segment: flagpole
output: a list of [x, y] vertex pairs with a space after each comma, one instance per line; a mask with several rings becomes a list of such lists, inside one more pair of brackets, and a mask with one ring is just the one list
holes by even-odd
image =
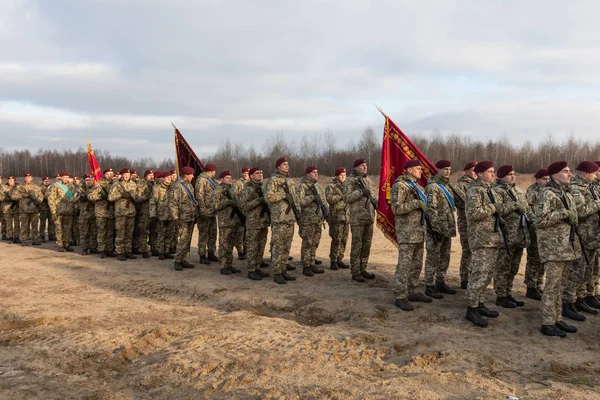
[[177, 135], [177, 129], [172, 120], [171, 123], [172, 127], [173, 125], [174, 131], [174, 137], [175, 157], [175, 164], [177, 176], [179, 177], [179, 170], [178, 159], [178, 155], [177, 148], [178, 150]]

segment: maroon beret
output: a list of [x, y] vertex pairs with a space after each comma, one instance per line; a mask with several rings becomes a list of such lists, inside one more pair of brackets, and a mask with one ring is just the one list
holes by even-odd
[[589, 173], [596, 172], [597, 172], [600, 167], [595, 162], [587, 161], [582, 161], [578, 166], [577, 164], [576, 170]]
[[246, 166], [244, 166], [241, 170], [242, 173], [248, 172], [250, 171], [250, 167]]
[[220, 173], [219, 178], [222, 179], [227, 176], [231, 176], [232, 175], [231, 171], [227, 170], [225, 170]]
[[108, 168], [104, 170], [103, 173], [104, 174], [111, 172], [113, 172], [113, 169], [112, 168]]
[[286, 157], [282, 157], [280, 158], [276, 161], [275, 166], [277, 168], [283, 163], [288, 161]]
[[254, 173], [258, 171], [263, 171], [260, 168], [254, 167], [249, 170], [249, 175], [253, 175]]
[[151, 174], [153, 174], [153, 170], [146, 170], [144, 173], [144, 177], [146, 177]]
[[509, 173], [514, 171], [513, 167], [510, 165], [501, 165], [503, 166], [499, 167], [496, 174], [498, 178], [503, 178], [509, 174]]
[[175, 170], [171, 170], [167, 172], [167, 175], [172, 175], [176, 174], [176, 171]]
[[436, 168], [444, 168], [451, 167], [451, 162], [448, 160], [440, 160], [435, 164]]
[[305, 170], [305, 174], [311, 173], [312, 172], [318, 169], [316, 165], [311, 165], [307, 166]]
[[88, 173], [86, 173], [83, 175], [83, 179], [92, 178], [92, 175]]
[[335, 176], [338, 176], [343, 173], [346, 173], [346, 169], [342, 167], [335, 169]]
[[15, 177], [14, 176], [10, 176], [9, 175], [8, 180], [12, 179], [15, 180]]
[[163, 176], [162, 172], [158, 171], [154, 172], [154, 178], [157, 179], [162, 178]]
[[62, 176], [60, 175], [62, 174], [58, 173], [56, 175], [55, 173], [55, 178], [58, 178]]
[[539, 179], [545, 176], [548, 176], [548, 170], [544, 168], [539, 170], [535, 173], [535, 179]]
[[416, 166], [421, 166], [421, 164], [419, 160], [409, 160], [404, 164], [404, 168], [405, 170], [409, 168], [418, 167]]
[[74, 179], [73, 174], [72, 176], [69, 172], [68, 176], [69, 178]]
[[548, 170], [548, 175], [550, 176], [554, 174], [558, 173], [568, 166], [568, 163], [565, 161], [560, 161], [553, 163], [547, 168]]
[[361, 165], [361, 164], [365, 164], [367, 162], [366, 159], [362, 158], [360, 159], [356, 159], [353, 164], [353, 168], [354, 166], [355, 168]]
[[194, 170], [193, 168], [188, 166], [184, 166], [181, 170], [182, 174], [184, 175], [188, 175], [192, 174], [193, 175], [195, 171]]
[[63, 177], [68, 177], [71, 175], [68, 172], [64, 171], [58, 174], [60, 175], [58, 176]]
[[124, 168], [120, 170], [119, 173], [119, 174], [123, 175], [121, 174], [131, 173], [129, 169], [128, 168]]
[[41, 179], [44, 180], [48, 180], [51, 178], [49, 176], [45, 176]]
[[482, 173], [493, 167], [493, 162], [488, 160], [486, 160], [478, 162], [474, 168], [474, 172], [477, 173]]
[[205, 169], [207, 171], [216, 171], [217, 168], [215, 164], [209, 163], [210, 164], [206, 164]]
[[29, 172], [26, 172], [24, 175], [24, 177], [30, 177], [33, 175]]
[[137, 175], [137, 170], [131, 170], [130, 173], [136, 175]]
[[463, 169], [465, 171], [469, 170], [473, 168], [477, 165], [477, 162], [475, 161], [470, 161], [472, 162], [468, 162]]

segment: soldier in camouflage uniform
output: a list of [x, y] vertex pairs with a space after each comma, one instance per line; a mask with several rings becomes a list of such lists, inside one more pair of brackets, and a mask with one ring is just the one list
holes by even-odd
[[190, 247], [195, 223], [197, 216], [198, 204], [194, 196], [194, 189], [191, 183], [194, 177], [194, 169], [188, 166], [181, 168], [182, 179], [172, 185], [172, 197], [169, 205], [171, 212], [172, 220], [179, 221], [178, 243], [176, 249], [175, 259], [173, 267], [175, 271], [180, 271], [184, 268], [194, 268], [194, 265], [188, 262], [186, 258], [190, 251]]
[[170, 259], [175, 259], [169, 252], [170, 239], [166, 236], [173, 218], [170, 206], [170, 198], [169, 198], [171, 182], [171, 175], [167, 174], [165, 175], [160, 174], [160, 180], [155, 184], [149, 206], [149, 211], [150, 219], [156, 221], [157, 231], [157, 237], [154, 246], [158, 254], [159, 260]]
[[201, 264], [210, 264], [211, 261], [219, 261], [215, 255], [216, 249], [217, 227], [217, 220], [212, 201], [211, 196], [217, 185], [214, 181], [214, 177], [216, 173], [216, 165], [212, 164], [207, 164], [204, 170], [196, 180], [195, 187], [195, 197], [199, 204], [199, 209], [200, 215], [198, 219], [198, 242], [197, 247]]
[[346, 269], [350, 267], [343, 262], [344, 255], [349, 232], [349, 217], [348, 208], [343, 199], [343, 185], [346, 179], [346, 168], [337, 168], [335, 172], [335, 176], [330, 184], [325, 187], [325, 197], [329, 206], [330, 211], [329, 226], [329, 234], [331, 238], [330, 253], [330, 269], [335, 270], [342, 268]]
[[572, 227], [578, 223], [576, 202], [573, 197], [568, 191], [568, 185], [572, 175], [565, 161], [552, 163], [548, 168], [548, 175], [552, 178], [540, 193], [535, 208], [535, 219], [539, 253], [542, 262], [546, 273], [546, 278], [542, 300], [542, 324], [541, 331], [544, 335], [565, 337], [567, 333], [574, 333], [578, 329], [563, 322], [561, 316], [563, 288], [567, 280], [568, 272], [572, 262], [581, 256], [581, 249], [578, 241], [571, 242], [569, 238]]
[[[79, 215], [80, 213], [79, 202], [74, 203], [74, 207], [73, 220], [71, 226], [72, 231], [71, 234], [71, 241], [69, 245], [74, 246], [78, 245], [80, 235], [79, 232]], [[80, 181], [78, 177], [70, 176], [69, 179], [69, 183], [73, 185], [75, 191], [79, 191], [80, 185]]]
[[113, 183], [113, 179], [114, 171], [109, 168], [103, 171], [103, 178], [97, 183], [93, 189], [87, 196], [89, 200], [95, 203], [94, 209], [95, 211], [97, 231], [97, 243], [101, 258], [112, 257], [116, 257], [114, 250], [115, 208], [113, 203], [108, 200], [109, 192]]
[[466, 318], [475, 325], [481, 327], [487, 327], [488, 322], [484, 317], [496, 318], [500, 313], [489, 309], [484, 305], [485, 291], [492, 279], [500, 248], [503, 244], [501, 229], [496, 229], [496, 218], [502, 217], [516, 209], [516, 203], [505, 205], [501, 203], [502, 199], [492, 191], [495, 176], [495, 172], [492, 161], [480, 161], [473, 170], [478, 176], [469, 186], [466, 195], [466, 212], [469, 240], [469, 244], [472, 254], [471, 263], [471, 272], [468, 283], [466, 295], [468, 306]]
[[217, 188], [212, 194], [212, 202], [218, 218], [219, 238], [219, 262], [221, 266], [220, 274], [229, 275], [241, 272], [241, 271], [233, 267], [233, 257], [232, 253], [239, 227], [243, 225], [244, 216], [241, 212], [238, 192], [232, 189], [232, 179], [230, 171], [226, 170], [221, 172], [219, 177], [221, 181]]
[[48, 200], [52, 215], [55, 221], [57, 237], [56, 242], [59, 252], [70, 252], [74, 251], [70, 245], [72, 229], [71, 226], [73, 219], [74, 209], [74, 205], [78, 200], [79, 195], [75, 190], [73, 184], [69, 183], [69, 172], [60, 173], [61, 181], [52, 185]]
[[279, 284], [285, 284], [289, 281], [293, 281], [297, 278], [287, 273], [286, 267], [294, 234], [294, 225], [297, 221], [294, 212], [297, 203], [295, 186], [288, 174], [289, 170], [289, 164], [286, 157], [282, 157], [276, 161], [276, 169], [268, 183], [265, 190], [265, 197], [271, 213], [271, 236], [277, 239], [273, 241], [272, 250], [274, 281]]
[[577, 260], [573, 262], [569, 271], [568, 279], [563, 291], [563, 317], [581, 321], [586, 319], [580, 312], [584, 312], [595, 315], [599, 314], [597, 310], [589, 306], [584, 300], [587, 294], [586, 284], [591, 278], [593, 267], [596, 263], [597, 251], [600, 246], [600, 198], [594, 183], [600, 166], [590, 161], [583, 161], [576, 168], [576, 175], [570, 180], [569, 191], [575, 200], [578, 218], [578, 232], [583, 245], [582, 254]]
[[302, 239], [301, 252], [301, 259], [303, 267], [303, 274], [310, 277], [324, 273], [323, 269], [315, 265], [315, 259], [316, 251], [320, 242], [322, 231], [322, 226], [329, 213], [328, 207], [324, 198], [323, 190], [317, 181], [318, 177], [318, 172], [316, 164], [306, 167], [305, 175], [301, 180], [296, 192], [300, 208], [299, 234]]
[[[536, 225], [532, 224], [529, 229], [530, 242], [527, 248], [527, 259], [524, 282], [527, 288], [526, 297], [536, 300], [542, 300], [542, 290], [544, 271], [539, 257], [537, 240]], [[538, 197], [543, 187], [545, 187], [550, 178], [546, 168], [537, 171], [535, 175], [536, 182], [527, 188], [526, 195], [528, 206], [530, 210], [530, 218], [534, 220], [534, 210], [537, 203]]]
[[474, 160], [465, 165], [463, 170], [464, 174], [457, 181], [456, 185], [452, 186], [454, 199], [457, 212], [458, 230], [460, 235], [461, 251], [460, 271], [461, 289], [466, 289], [468, 284], [468, 279], [470, 272], [470, 263], [471, 253], [468, 242], [468, 236], [467, 223], [465, 211], [465, 199], [467, 188], [472, 181], [477, 177], [474, 172], [474, 168], [477, 163]]
[[[585, 302], [591, 307], [598, 309], [600, 309], [600, 297], [598, 297], [598, 287], [599, 279], [600, 255], [597, 254], [596, 258], [594, 263], [590, 269], [590, 273], [589, 278], [586, 283], [586, 293]], [[600, 173], [596, 173], [596, 180], [594, 183], [595, 192], [600, 194]], [[600, 161], [595, 161], [596, 164], [600, 166]]]
[[2, 202], [2, 207], [4, 216], [4, 220], [7, 227], [7, 232], [8, 240], [14, 243], [21, 243], [19, 236], [20, 232], [19, 215], [19, 202], [11, 199], [10, 193], [17, 185], [15, 177], [9, 175], [6, 185], [3, 186], [3, 194], [0, 194]]
[[[169, 249], [168, 250], [169, 253], [175, 255], [178, 241], [179, 229], [179, 220], [172, 220], [172, 221], [167, 232], [167, 241]], [[178, 180], [177, 174], [175, 170], [170, 170], [167, 174], [171, 176], [171, 181], [173, 184], [169, 186], [169, 190], [172, 191], [177, 187], [174, 185]], [[169, 198], [172, 198], [173, 193], [169, 193]]]
[[441, 160], [436, 163], [439, 172], [429, 180], [424, 192], [427, 198], [427, 215], [431, 226], [427, 228], [426, 241], [427, 253], [425, 263], [425, 294], [430, 297], [438, 299], [443, 297], [441, 293], [456, 294], [456, 290], [447, 286], [445, 282], [445, 278], [450, 261], [451, 239], [456, 236], [455, 207], [449, 180], [451, 172], [451, 162], [447, 160]]
[[79, 206], [80, 214], [78, 219], [80, 226], [79, 228], [80, 238], [79, 242], [82, 247], [81, 255], [97, 254], [97, 233], [95, 211], [95, 203], [89, 200], [88, 196], [94, 188], [94, 177], [90, 174], [87, 173], [83, 175], [84, 181], [83, 185], [79, 189]]
[[249, 171], [250, 180], [247, 181], [241, 193], [241, 200], [242, 210], [246, 217], [246, 234], [247, 245], [246, 249], [247, 253], [248, 278], [252, 280], [260, 280], [269, 276], [269, 274], [260, 270], [262, 262], [268, 234], [268, 228], [270, 224], [270, 211], [267, 204], [262, 187], [263, 171], [258, 168], [251, 168]]
[[405, 173], [397, 178], [391, 189], [391, 206], [395, 218], [396, 238], [398, 245], [398, 260], [394, 277], [393, 292], [395, 296], [395, 305], [405, 311], [411, 311], [415, 309], [408, 301], [431, 303], [432, 299], [420, 292], [419, 276], [423, 265], [423, 258], [426, 224], [425, 225], [426, 199], [423, 188], [419, 185], [418, 181], [422, 176], [422, 166], [418, 160], [410, 160], [405, 163], [404, 168]]
[[136, 220], [137, 226], [136, 230], [138, 234], [133, 245], [135, 249], [139, 250], [143, 258], [149, 258], [149, 251], [150, 218], [149, 214], [150, 202], [152, 195], [154, 184], [154, 175], [152, 170], [148, 170], [144, 172], [144, 179], [139, 182], [136, 189], [137, 205], [138, 214]]
[[376, 209], [376, 204], [371, 204], [371, 200], [375, 201], [373, 197], [375, 190], [373, 183], [367, 175], [367, 163], [365, 159], [358, 159], [353, 162], [354, 170], [344, 184], [343, 191], [343, 198], [349, 208], [350, 218], [350, 226], [352, 234], [351, 251], [350, 259], [352, 279], [359, 282], [365, 282], [365, 279], [374, 279], [376, 275], [367, 271], [368, 262], [372, 240]]
[[129, 169], [125, 168], [120, 171], [122, 180], [112, 186], [108, 198], [109, 201], [115, 203], [115, 226], [116, 230], [115, 245], [118, 261], [125, 261], [128, 259], [136, 259], [137, 257], [132, 254], [132, 241], [136, 211], [134, 202], [137, 201], [136, 192], [137, 185], [131, 179], [131, 175]]
[[516, 177], [513, 167], [509, 165], [502, 165], [497, 172], [497, 179], [493, 186], [494, 194], [501, 198], [500, 202], [511, 207], [516, 207], [515, 211], [508, 214], [503, 218], [506, 224], [507, 239], [509, 251], [504, 247], [500, 247], [494, 277], [494, 290], [497, 297], [496, 305], [506, 308], [511, 308], [524, 306], [524, 302], [514, 298], [511, 293], [515, 277], [518, 272], [524, 248], [528, 245], [529, 239], [528, 228], [532, 223], [529, 216], [526, 198], [524, 191], [515, 185]]
[[43, 196], [39, 187], [32, 182], [33, 180], [31, 173], [24, 174], [24, 184], [14, 186], [10, 194], [11, 200], [19, 202], [20, 237], [24, 246], [35, 245], [42, 245], [38, 237], [39, 213], [38, 206], [43, 202]]
[[0, 174], [0, 238], [3, 240], [8, 240], [8, 236], [6, 235], [7, 227], [4, 218], [4, 214], [3, 210], [2, 203], [4, 196], [4, 189], [5, 185], [3, 185], [2, 181], [2, 177]]
[[[246, 260], [247, 254], [247, 241], [245, 236], [246, 228], [245, 224], [238, 229], [235, 245], [238, 255], [238, 260]], [[241, 198], [242, 191], [246, 184], [249, 180], [249, 174], [250, 168], [246, 166], [241, 169], [241, 174], [240, 178], [233, 184], [233, 188], [237, 191]]]
[[42, 179], [42, 184], [40, 188], [44, 197], [42, 202], [39, 207], [40, 213], [39, 238], [41, 242], [46, 242], [46, 230], [48, 233], [48, 240], [52, 241], [55, 240], [55, 232], [54, 223], [50, 215], [50, 211], [47, 198], [47, 195], [49, 195], [50, 177], [46, 176]]

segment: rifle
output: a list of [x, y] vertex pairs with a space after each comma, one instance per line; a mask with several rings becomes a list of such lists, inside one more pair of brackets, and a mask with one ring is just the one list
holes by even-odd
[[377, 209], [377, 203], [372, 196], [364, 181], [362, 177], [358, 177], [358, 185], [359, 187], [363, 192], [364, 195], [365, 190], [370, 194], [366, 195], [367, 199], [365, 203], [365, 208], [368, 208], [369, 201], [376, 211]]
[[[505, 248], [508, 254], [510, 254], [509, 246], [507, 236], [508, 238], [507, 226], [506, 228], [506, 223], [501, 217], [497, 210], [494, 214], [495, 217], [494, 232], [498, 232], [500, 230], [503, 240]], [[487, 193], [490, 200], [491, 204], [497, 204], [493, 195], [491, 186], [487, 189]]]
[[[262, 211], [261, 209], [260, 217], [263, 217], [266, 213], [268, 216], [270, 220], [271, 218], [271, 213], [268, 205], [267, 204], [263, 204], [261, 205]], [[264, 198], [264, 194], [261, 187], [258, 187], [256, 188], [259, 198]]]
[[[518, 210], [513, 211], [520, 215], [520, 226], [526, 229], [528, 229], [533, 223], [529, 217], [530, 216], [527, 216], [526, 212], [522, 212]], [[507, 191], [509, 198], [513, 201], [517, 202], [518, 200], [516, 197], [509, 188]]]
[[[575, 235], [578, 238], [584, 258], [587, 266], [590, 262], [585, 251], [585, 247], [581, 236], [578, 230], [578, 225], [569, 221], [571, 220], [566, 219], [565, 222], [569, 223], [570, 227], [569, 240], [574, 251], [574, 247]], [[566, 210], [569, 210], [568, 202], [565, 196], [564, 192], [555, 182], [551, 180], [551, 184], [560, 190], [560, 198]]]
[[[431, 235], [433, 239], [434, 243], [436, 243], [439, 241], [440, 237], [439, 233], [434, 231], [433, 226], [429, 217], [426, 213], [426, 211], [421, 211], [420, 225], [426, 225], [426, 229]], [[416, 200], [423, 202], [423, 200], [418, 192], [417, 188], [415, 185], [412, 190]]]
[[320, 195], [316, 187], [316, 184], [312, 184], [310, 187], [314, 195], [315, 201], [317, 204], [316, 213], [318, 214], [319, 208], [321, 211], [323, 216], [322, 218], [323, 220], [327, 220], [329, 216], [329, 212], [327, 208], [324, 204]]
[[[231, 213], [230, 218], [233, 218], [236, 214], [243, 225], [246, 223], [246, 218], [242, 211], [240, 210], [238, 206], [234, 205], [231, 206], [232, 209]], [[233, 200], [232, 196], [230, 192], [230, 187], [228, 187], [224, 192], [226, 197], [230, 200]]]
[[[293, 212], [296, 220], [298, 223], [300, 219], [300, 215], [297, 207], [296, 206], [295, 202], [292, 200], [291, 204], [290, 202], [287, 209], [285, 213], [288, 214], [290, 210], [290, 208]], [[293, 197], [290, 192], [289, 187], [287, 182], [286, 180], [282, 186], [287, 198], [287, 195], [289, 195]]]

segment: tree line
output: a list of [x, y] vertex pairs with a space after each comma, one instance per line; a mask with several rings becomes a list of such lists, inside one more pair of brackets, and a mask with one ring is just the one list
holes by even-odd
[[[381, 134], [377, 134], [372, 127], [366, 127], [357, 141], [350, 140], [341, 145], [332, 132], [302, 136], [297, 140], [286, 137], [283, 132], [277, 132], [259, 149], [226, 139], [219, 145], [215, 153], [200, 160], [205, 163], [215, 163], [219, 170], [230, 169], [236, 177], [243, 166], [257, 166], [263, 169], [267, 178], [274, 168], [275, 160], [286, 155], [290, 163], [290, 174], [295, 177], [302, 176], [307, 165], [317, 165], [321, 174], [331, 176], [337, 167], [345, 167], [351, 171], [353, 161], [358, 158], [367, 158], [371, 174], [378, 175], [381, 162]], [[457, 134], [442, 135], [435, 132], [429, 135], [408, 135], [415, 144], [433, 163], [441, 159], [451, 160], [454, 171], [460, 170], [468, 161], [490, 159], [497, 165], [512, 164], [517, 172], [532, 173], [557, 160], [567, 160], [573, 169], [581, 160], [600, 160], [600, 143], [577, 140], [571, 135], [562, 140], [557, 140], [550, 135], [536, 145], [529, 141], [519, 146], [511, 144], [507, 136], [486, 141], [474, 140], [468, 136]], [[9, 175], [22, 176], [26, 172], [41, 176], [66, 170], [78, 176], [89, 171], [87, 160], [87, 150], [82, 147], [76, 150], [68, 149], [58, 150], [40, 149], [34, 154], [27, 150], [0, 151], [0, 174], [5, 177]], [[101, 167], [117, 170], [124, 168], [136, 169], [140, 174], [147, 169], [164, 171], [174, 169], [174, 157], [158, 162], [149, 157], [133, 158], [112, 155], [107, 151], [99, 149], [95, 153]]]

